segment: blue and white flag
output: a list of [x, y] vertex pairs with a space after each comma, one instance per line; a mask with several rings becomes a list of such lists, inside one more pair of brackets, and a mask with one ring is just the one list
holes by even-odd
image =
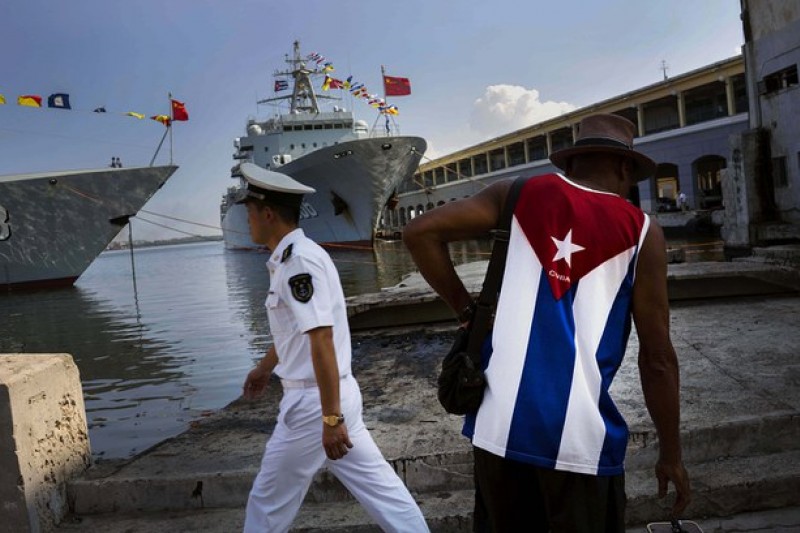
[[57, 93], [51, 94], [48, 98], [48, 108], [72, 109], [69, 100], [69, 95], [64, 93]]

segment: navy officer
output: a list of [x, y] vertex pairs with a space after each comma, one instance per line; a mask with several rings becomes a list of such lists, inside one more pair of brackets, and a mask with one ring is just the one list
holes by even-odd
[[244, 398], [255, 399], [263, 394], [272, 373], [280, 377], [283, 390], [276, 427], [267, 443], [261, 466], [248, 498], [244, 529], [246, 533], [287, 531], [296, 515], [316, 471], [325, 466], [340, 480], [384, 531], [407, 532], [427, 532], [428, 528], [420, 509], [401, 480], [382, 455], [362, 421], [362, 395], [351, 371], [351, 344], [344, 295], [338, 273], [329, 255], [298, 227], [302, 195], [316, 191], [283, 174], [267, 170], [250, 163], [242, 163], [241, 171], [247, 183], [236, 203], [246, 204], [251, 237], [255, 243], [265, 245], [271, 252], [267, 265], [271, 277], [266, 306], [273, 344], [244, 382]]

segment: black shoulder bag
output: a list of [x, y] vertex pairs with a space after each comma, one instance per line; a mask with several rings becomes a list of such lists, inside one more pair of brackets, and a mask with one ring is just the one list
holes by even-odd
[[439, 402], [448, 413], [460, 415], [476, 412], [481, 403], [486, 382], [481, 366], [481, 349], [489, 330], [498, 297], [505, 265], [510, 232], [511, 220], [520, 191], [527, 178], [516, 178], [509, 191], [500, 221], [500, 227], [493, 232], [494, 238], [493, 248], [486, 275], [477, 303], [474, 314], [467, 328], [459, 328], [452, 347], [442, 362], [442, 367], [437, 381]]

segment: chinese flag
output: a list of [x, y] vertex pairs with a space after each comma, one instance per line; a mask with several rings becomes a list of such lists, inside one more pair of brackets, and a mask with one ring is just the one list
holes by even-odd
[[171, 100], [172, 112], [172, 121], [188, 121], [189, 117], [188, 113], [183, 103], [179, 101], [173, 99]]
[[403, 96], [411, 94], [410, 82], [408, 78], [388, 76], [383, 76], [384, 81], [385, 93], [386, 96]]

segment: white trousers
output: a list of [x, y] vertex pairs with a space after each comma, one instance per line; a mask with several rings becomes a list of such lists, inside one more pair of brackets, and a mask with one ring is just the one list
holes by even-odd
[[266, 446], [260, 469], [248, 498], [244, 529], [244, 533], [288, 532], [308, 490], [314, 474], [323, 466], [327, 467], [343, 484], [384, 531], [416, 533], [429, 531], [420, 509], [399, 477], [386, 461], [363, 423], [361, 394], [357, 383], [351, 375], [340, 382], [340, 400], [352, 447], [344, 458], [334, 461], [328, 459], [322, 446], [322, 427], [319, 391], [318, 387], [300, 388], [285, 388], [275, 429]]

